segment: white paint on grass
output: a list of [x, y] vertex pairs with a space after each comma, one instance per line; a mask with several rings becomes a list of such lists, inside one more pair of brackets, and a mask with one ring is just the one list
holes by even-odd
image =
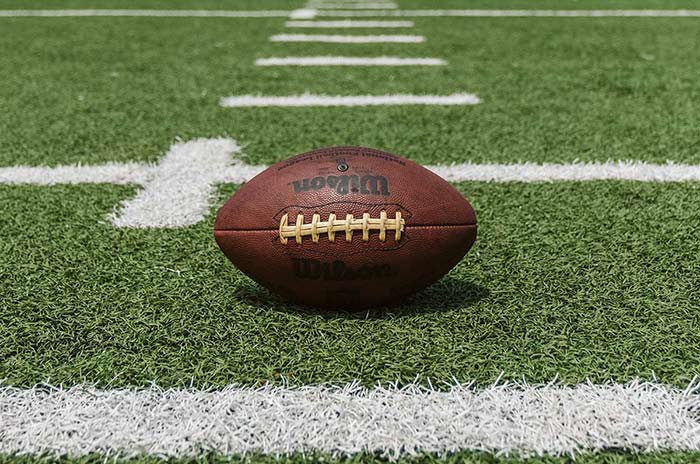
[[319, 2], [309, 2], [306, 6], [320, 9], [360, 9], [364, 10], [381, 9], [394, 9], [398, 8], [397, 4], [388, 2], [374, 3], [341, 3]]
[[700, 17], [700, 10], [493, 10], [489, 9], [469, 10], [393, 10], [359, 11], [351, 9], [331, 10], [319, 11], [318, 16], [331, 17], [335, 16], [344, 17], [369, 17], [376, 16], [419, 17], [653, 17]]
[[144, 183], [142, 188], [133, 199], [123, 201], [117, 212], [110, 216], [111, 222], [118, 227], [181, 227], [199, 222], [209, 211], [216, 184], [224, 180], [222, 174], [232, 162], [231, 156], [241, 150], [234, 141], [226, 139], [210, 139], [174, 144], [160, 162], [152, 177]]
[[287, 21], [285, 26], [291, 28], [330, 28], [334, 29], [341, 28], [410, 28], [414, 27], [414, 23], [411, 21], [373, 21], [369, 20], [365, 21], [359, 20], [341, 20], [339, 21]]
[[96, 166], [85, 166], [31, 167], [23, 166], [0, 168], [0, 184], [22, 184], [47, 185], [89, 183], [134, 184], [141, 186], [135, 197], [123, 201], [107, 219], [117, 227], [140, 228], [176, 228], [198, 223], [210, 211], [212, 195], [217, 184], [228, 182], [241, 183], [254, 176], [258, 168], [247, 166], [232, 156], [241, 151], [235, 141], [228, 139], [198, 139], [194, 141], [175, 143], [157, 165], [146, 163], [108, 163]]
[[410, 457], [425, 453], [446, 454], [461, 450], [489, 451], [500, 454], [572, 456], [609, 449], [643, 452], [700, 450], [700, 398], [697, 381], [684, 390], [647, 382], [633, 381], [626, 384], [581, 384], [577, 386], [500, 384], [480, 390], [458, 384], [443, 392], [413, 386], [364, 389], [356, 384], [340, 387], [324, 386], [243, 388], [232, 386], [219, 391], [187, 389], [123, 389], [101, 390], [86, 385], [66, 389], [43, 386], [27, 389], [0, 387], [0, 422], [3, 430], [0, 453], [79, 457], [94, 453], [106, 456], [134, 457], [144, 455], [180, 458], [200, 456], [211, 452], [228, 456], [255, 453], [285, 455], [315, 451], [343, 456], [364, 452], [388, 458]]
[[303, 8], [292, 11], [289, 15], [289, 19], [314, 19], [317, 14], [317, 10], [312, 8]]
[[[158, 164], [142, 163], [109, 163], [91, 166], [79, 165], [51, 167], [38, 167], [20, 166], [0, 168], [0, 184], [54, 185], [86, 183], [133, 184], [141, 187], [135, 196], [122, 202], [108, 218], [115, 227], [140, 228], [174, 228], [187, 226], [201, 221], [210, 211], [217, 183], [245, 183], [268, 167], [261, 165], [247, 165], [235, 157], [241, 153], [238, 144], [232, 139], [199, 139], [174, 144]], [[464, 163], [445, 166], [431, 165], [425, 166], [450, 182], [472, 181], [487, 182], [549, 182], [610, 180], [652, 182], [700, 182], [700, 165], [674, 164], [650, 164], [638, 161], [607, 162], [560, 164], [547, 163], [489, 164]], [[232, 103], [246, 104], [275, 103], [280, 102], [242, 101]], [[232, 97], [237, 98], [291, 98], [287, 97]]]
[[562, 164], [550, 163], [539, 164], [534, 163], [498, 164], [493, 163], [479, 164], [469, 162], [460, 164], [425, 166], [447, 180], [456, 182], [465, 181], [496, 182], [529, 182], [592, 181], [611, 180], [653, 182], [681, 182], [700, 181], [700, 165], [677, 164], [669, 162], [665, 164], [650, 164], [639, 161], [610, 161], [600, 162]]
[[[441, 17], [454, 16], [477, 17], [700, 17], [700, 10], [352, 10], [329, 10], [319, 11], [307, 8], [299, 10], [188, 10], [122, 9], [98, 9], [6, 10], [0, 10], [0, 17], [79, 17], [112, 16], [135, 17], [141, 16], [156, 17], [213, 17], [246, 18], [287, 17], [294, 19], [310, 19], [316, 16], [331, 17], [335, 16], [344, 17], [393, 16], [412, 17]], [[295, 12], [305, 11], [300, 17], [293, 16]]]
[[303, 56], [293, 57], [280, 57], [260, 58], [254, 63], [258, 66], [443, 66], [448, 64], [445, 60], [434, 58], [409, 58], [389, 56], [373, 57], [331, 56]]
[[447, 95], [371, 95], [349, 96], [332, 96], [307, 94], [295, 96], [260, 96], [250, 95], [225, 97], [220, 100], [221, 107], [323, 107], [342, 106], [346, 107], [363, 106], [408, 105], [472, 105], [480, 103], [480, 99], [475, 94], [461, 93]]
[[127, 9], [67, 9], [59, 10], [57, 9], [53, 10], [0, 10], [0, 17], [98, 17], [102, 16], [113, 17], [213, 17], [236, 18], [255, 18], [278, 17], [289, 17], [290, 11], [270, 10], [241, 10], [237, 11], [233, 10], [181, 10]]
[[275, 42], [301, 42], [324, 43], [364, 44], [373, 43], [421, 43], [425, 41], [424, 36], [412, 35], [334, 35], [312, 34], [278, 34], [270, 37], [270, 41]]
[[43, 185], [47, 186], [64, 184], [105, 183], [120, 185], [133, 184], [144, 184], [152, 175], [156, 167], [152, 165], [139, 163], [114, 163], [110, 162], [102, 165], [74, 165], [51, 167], [41, 167], [19, 166], [4, 168], [0, 168], [0, 184], [20, 184]]

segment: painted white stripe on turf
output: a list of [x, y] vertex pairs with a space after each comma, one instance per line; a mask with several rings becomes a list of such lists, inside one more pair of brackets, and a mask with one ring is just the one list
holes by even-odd
[[[329, 17], [364, 17], [371, 16], [434, 17], [457, 16], [484, 17], [700, 17], [700, 10], [379, 10], [367, 11], [351, 10], [326, 10], [322, 12], [313, 10], [315, 15]], [[233, 17], [246, 18], [289, 17], [294, 11], [266, 10], [261, 11], [247, 10], [173, 10], [97, 9], [67, 10], [0, 10], [0, 17], [76, 17], [111, 16], [190, 17]], [[315, 17], [309, 13], [301, 19], [307, 19]]]
[[342, 387], [319, 386], [242, 388], [233, 386], [220, 391], [143, 389], [99, 390], [85, 385], [68, 389], [39, 386], [32, 389], [0, 387], [0, 423], [4, 424], [0, 453], [79, 457], [92, 453], [128, 457], [143, 455], [175, 457], [193, 457], [212, 452], [228, 456], [261, 453], [271, 455], [316, 451], [342, 456], [363, 452], [389, 458], [409, 457], [424, 453], [443, 455], [460, 450], [479, 450], [503, 454], [571, 456], [613, 448], [646, 452], [700, 450], [700, 429], [697, 416], [700, 406], [697, 381], [684, 390], [635, 380], [627, 384], [582, 384], [574, 386], [502, 384], [479, 390], [457, 385], [442, 393], [417, 387], [364, 389], [355, 384]]
[[346, 20], [342, 21], [287, 21], [285, 26], [291, 28], [375, 28], [409, 28], [414, 27], [414, 23], [411, 21], [361, 21]]
[[394, 3], [335, 3], [311, 2], [306, 6], [317, 8], [320, 10], [323, 9], [360, 9], [364, 10], [381, 9], [395, 9], [399, 7]]
[[692, 165], [668, 163], [664, 165], [652, 164], [636, 161], [618, 161], [616, 162], [603, 162], [560, 164], [546, 163], [542, 164], [530, 163], [506, 164], [481, 164], [465, 163], [446, 166], [435, 165], [426, 167], [449, 181], [519, 182], [591, 181], [610, 180], [620, 180], [650, 182], [675, 182], [700, 181], [700, 165]]
[[144, 183], [142, 188], [133, 199], [123, 201], [120, 208], [108, 218], [116, 227], [181, 227], [199, 222], [209, 211], [211, 198], [217, 183], [222, 182], [221, 173], [231, 165], [232, 155], [241, 151], [236, 143], [229, 139], [208, 139], [174, 144], [160, 162], [152, 177]]
[[339, 16], [344, 17], [357, 17], [386, 16], [409, 17], [517, 17], [700, 17], [700, 10], [482, 10], [395, 10], [357, 11], [350, 9], [344, 10], [331, 10], [319, 11], [318, 16], [329, 17]]
[[304, 57], [282, 57], [260, 58], [254, 63], [258, 66], [440, 66], [447, 65], [447, 62], [441, 59], [433, 58], [407, 58], [387, 56], [375, 57], [323, 56], [308, 56]]
[[314, 19], [317, 14], [317, 10], [310, 8], [304, 8], [302, 9], [298, 9], [293, 11], [289, 16], [290, 19]]
[[[0, 168], [0, 184], [19, 184], [46, 185], [90, 183], [133, 184], [143, 186], [133, 199], [124, 201], [108, 219], [116, 226], [146, 228], [181, 227], [200, 222], [210, 210], [210, 199], [217, 183], [242, 183], [248, 181], [267, 167], [262, 165], [248, 165], [234, 157], [240, 150], [233, 139], [199, 139], [174, 144], [159, 164], [137, 163], [110, 163], [94, 166], [29, 167], [23, 166]], [[595, 181], [604, 180], [654, 182], [700, 182], [700, 165], [674, 164], [648, 164], [637, 160], [599, 163], [547, 164], [522, 163], [518, 164], [480, 164], [466, 163], [447, 166], [425, 166], [450, 181], [523, 182]]]
[[150, 178], [156, 167], [152, 165], [139, 163], [107, 163], [103, 165], [82, 165], [47, 167], [40, 167], [20, 166], [5, 168], [0, 168], [0, 184], [21, 184], [44, 185], [75, 184], [86, 183], [105, 183], [121, 185], [126, 184], [143, 184]]
[[343, 43], [356, 44], [379, 43], [421, 43], [425, 41], [424, 36], [410, 35], [332, 35], [310, 34], [280, 34], [269, 37], [271, 42], [302, 42], [325, 43]]
[[211, 17], [244, 18], [289, 17], [291, 11], [267, 10], [250, 11], [244, 10], [237, 11], [231, 10], [153, 10], [131, 9], [73, 9], [71, 10], [0, 10], [0, 17], [91, 17], [100, 16], [133, 17], [145, 16], [146, 17]]
[[250, 95], [225, 97], [220, 100], [221, 107], [320, 107], [343, 106], [347, 107], [358, 106], [410, 105], [472, 105], [480, 103], [480, 99], [476, 95], [465, 93], [458, 93], [444, 96], [434, 95], [391, 95], [337, 96], [316, 95], [308, 94], [296, 96], [258, 96]]

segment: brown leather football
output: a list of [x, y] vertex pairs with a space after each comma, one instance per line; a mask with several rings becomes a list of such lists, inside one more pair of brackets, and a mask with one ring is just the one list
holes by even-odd
[[363, 308], [394, 303], [436, 281], [460, 261], [476, 240], [476, 215], [466, 199], [446, 181], [416, 163], [382, 151], [358, 147], [333, 147], [308, 152], [275, 164], [241, 187], [218, 212], [213, 233], [223, 253], [242, 271], [260, 284], [294, 302], [326, 308]]

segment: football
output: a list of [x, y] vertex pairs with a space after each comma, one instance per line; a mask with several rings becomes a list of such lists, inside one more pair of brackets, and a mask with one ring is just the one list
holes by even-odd
[[317, 307], [358, 309], [392, 304], [438, 280], [460, 261], [474, 243], [477, 229], [475, 212], [467, 200], [451, 185], [433, 172], [407, 159], [374, 149], [357, 147], [333, 147], [304, 153], [273, 165], [242, 186], [220, 209], [215, 222], [214, 235], [219, 247], [234, 265], [261, 285], [293, 302]]

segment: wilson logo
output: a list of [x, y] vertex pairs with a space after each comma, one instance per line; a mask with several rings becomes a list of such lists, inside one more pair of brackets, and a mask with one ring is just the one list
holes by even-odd
[[372, 280], [390, 277], [395, 274], [392, 270], [389, 264], [367, 265], [359, 267], [354, 269], [349, 267], [342, 261], [324, 262], [319, 260], [309, 259], [297, 259], [293, 258], [293, 272], [296, 277], [301, 279], [320, 280], [333, 280], [337, 281], [350, 280]]
[[320, 176], [298, 180], [292, 182], [293, 190], [297, 193], [327, 188], [335, 190], [339, 195], [346, 195], [351, 192], [369, 195], [375, 195], [390, 196], [387, 178], [382, 176], [368, 175], [359, 176], [355, 175], [347, 175], [335, 176], [331, 175], [326, 177]]

